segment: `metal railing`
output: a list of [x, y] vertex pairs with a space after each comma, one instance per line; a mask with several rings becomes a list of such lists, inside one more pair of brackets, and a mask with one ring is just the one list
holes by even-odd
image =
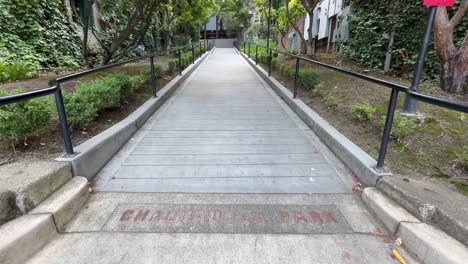
[[[258, 64], [258, 48], [264, 48], [268, 54], [268, 76], [271, 76], [272, 68], [272, 53], [276, 52], [296, 59], [293, 94], [293, 98], [297, 100], [298, 88], [298, 80], [300, 64], [300, 61], [304, 61], [309, 63], [314, 64], [339, 72], [364, 80], [392, 89], [388, 105], [387, 113], [377, 163], [377, 168], [383, 168], [388, 146], [394, 116], [399, 92], [406, 93], [416, 100], [441, 107], [458, 111], [465, 113], [468, 113], [468, 104], [466, 103], [448, 100], [419, 93], [411, 90], [405, 86], [352, 71], [318, 61], [296, 55], [271, 48], [248, 42], [242, 42], [244, 53], [252, 60], [250, 53], [251, 45], [255, 45], [255, 63]], [[248, 54], [245, 53], [247, 44]], [[241, 52], [239, 46], [237, 46], [238, 51]]]
[[67, 119], [66, 111], [64, 103], [63, 96], [61, 89], [61, 84], [65, 82], [79, 78], [84, 76], [126, 64], [150, 58], [151, 72], [152, 96], [157, 97], [156, 79], [154, 59], [155, 57], [176, 51], [178, 58], [178, 65], [179, 75], [182, 75], [182, 70], [181, 51], [190, 48], [192, 51], [192, 63], [195, 64], [195, 50], [198, 45], [199, 51], [199, 57], [214, 47], [214, 41], [202, 41], [196, 44], [192, 44], [190, 47], [184, 46], [175, 47], [169, 50], [158, 52], [124, 61], [102, 66], [56, 78], [49, 81], [50, 87], [31, 91], [28, 92], [0, 97], [0, 106], [29, 100], [31, 99], [54, 94], [61, 130], [66, 152], [69, 156], [75, 154], [71, 140]]

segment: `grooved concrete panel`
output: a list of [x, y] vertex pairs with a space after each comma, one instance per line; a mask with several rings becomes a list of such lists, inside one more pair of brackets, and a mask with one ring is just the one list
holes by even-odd
[[227, 205], [187, 204], [120, 204], [104, 227], [105, 231], [144, 232], [171, 233], [295, 233], [299, 234], [330, 233], [352, 233], [352, 230], [336, 207], [332, 205], [301, 206], [297, 205], [245, 205], [241, 204]]
[[307, 126], [294, 114], [233, 49], [216, 49], [214, 53], [204, 62], [197, 69], [173, 96], [153, 116], [118, 155], [99, 174], [96, 185], [97, 191], [148, 192], [252, 193], [350, 193], [351, 186], [344, 183], [340, 174], [324, 152], [328, 152]]

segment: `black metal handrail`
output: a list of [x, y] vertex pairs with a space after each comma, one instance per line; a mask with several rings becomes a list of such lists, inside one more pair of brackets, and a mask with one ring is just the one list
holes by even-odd
[[[64, 102], [61, 90], [61, 83], [85, 76], [86, 75], [98, 72], [133, 62], [150, 58], [151, 70], [152, 92], [153, 97], [157, 97], [154, 58], [159, 55], [172, 52], [177, 51], [178, 55], [178, 62], [179, 74], [182, 75], [181, 51], [189, 47], [185, 46], [179, 46], [169, 50], [158, 52], [124, 61], [102, 66], [56, 78], [49, 81], [51, 87], [22, 93], [0, 97], [0, 106], [15, 103], [53, 94], [55, 95], [55, 100], [64, 142], [66, 152], [69, 156], [75, 154], [73, 148], [69, 131]], [[199, 45], [200, 57], [206, 52], [214, 47], [214, 41], [204, 41], [191, 45], [192, 55], [192, 63], [195, 64], [195, 54], [194, 49]]]
[[[295, 79], [293, 93], [293, 98], [296, 99], [298, 91], [298, 74], [301, 60], [309, 63], [314, 64], [336, 71], [364, 80], [392, 89], [390, 97], [384, 129], [377, 164], [377, 168], [383, 168], [390, 137], [391, 130], [399, 92], [406, 93], [416, 100], [441, 107], [458, 111], [468, 113], [468, 103], [459, 102], [431, 96], [416, 92], [405, 86], [359, 73], [322, 62], [314, 60], [275, 49], [248, 42], [242, 42], [244, 52], [251, 60], [250, 53], [250, 46], [255, 44], [255, 63], [258, 64], [258, 48], [260, 47], [266, 49], [268, 56], [268, 76], [271, 76], [272, 68], [272, 51], [292, 57], [296, 58]], [[246, 43], [248, 46], [248, 54], [245, 53], [246, 49]], [[238, 46], [237, 48], [239, 52], [241, 52]]]

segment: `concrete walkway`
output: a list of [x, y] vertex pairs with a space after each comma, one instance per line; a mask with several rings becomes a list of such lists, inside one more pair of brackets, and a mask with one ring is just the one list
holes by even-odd
[[216, 49], [214, 53], [202, 64], [176, 93], [146, 124], [96, 177], [95, 193], [83, 208], [56, 238], [32, 258], [28, 263], [225, 263], [370, 263], [395, 264], [400, 263], [391, 257], [391, 250], [395, 248], [405, 257], [408, 263], [415, 263], [364, 207], [360, 196], [352, 193], [352, 175], [312, 132], [273, 92], [233, 49]]
[[132, 142], [105, 168], [99, 176], [96, 185], [97, 191], [150, 192], [191, 192], [214, 193], [348, 193], [352, 187], [348, 176], [348, 186], [339, 176], [333, 158], [327, 158], [326, 151], [312, 132], [266, 85], [260, 78], [233, 49], [217, 49], [215, 53], [195, 71], [182, 88], [153, 117], [134, 138]]

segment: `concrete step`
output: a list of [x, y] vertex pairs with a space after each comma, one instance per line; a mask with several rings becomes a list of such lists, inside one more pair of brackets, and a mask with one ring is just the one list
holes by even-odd
[[32, 215], [43, 214], [51, 214], [53, 217], [58, 230], [61, 232], [66, 223], [73, 217], [87, 200], [89, 196], [89, 190], [87, 178], [77, 176], [73, 178], [28, 214]]
[[464, 264], [468, 259], [468, 248], [458, 241], [444, 232], [420, 221], [399, 205], [376, 188], [374, 187], [364, 188], [363, 195], [363, 201], [373, 212], [376, 217], [382, 222], [391, 233], [401, 238], [403, 245], [409, 252], [413, 254], [425, 264], [436, 264], [440, 263], [455, 264]]
[[37, 161], [33, 162], [18, 162], [0, 166], [0, 208], [2, 208], [0, 215], [0, 225], [21, 215], [26, 213], [38, 205], [69, 180], [72, 178], [71, 166], [67, 163], [61, 162], [52, 162]]
[[52, 215], [48, 214], [44, 214], [42, 215], [25, 215], [9, 222], [0, 227], [0, 263], [11, 264], [19, 264], [23, 263], [36, 252], [52, 240], [57, 234]]

